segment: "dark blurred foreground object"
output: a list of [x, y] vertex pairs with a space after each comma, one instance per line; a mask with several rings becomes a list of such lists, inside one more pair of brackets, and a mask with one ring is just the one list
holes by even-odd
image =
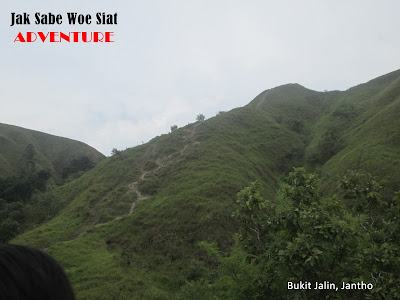
[[0, 299], [17, 299], [42, 300], [49, 299], [66, 300], [75, 299], [73, 291], [67, 276], [58, 262], [49, 255], [41, 251], [25, 246], [18, 245], [0, 244]]

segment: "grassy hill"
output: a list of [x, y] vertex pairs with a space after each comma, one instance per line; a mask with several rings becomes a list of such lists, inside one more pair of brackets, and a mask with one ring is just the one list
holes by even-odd
[[4, 178], [15, 175], [27, 167], [23, 157], [25, 149], [29, 144], [33, 145], [36, 152], [35, 156], [37, 169], [44, 169], [50, 171], [54, 178], [59, 178], [64, 168], [69, 167], [72, 160], [86, 155], [93, 163], [97, 163], [105, 157], [93, 148], [81, 142], [44, 133], [15, 126], [0, 123], [0, 177]]
[[328, 183], [327, 188], [332, 191], [332, 187], [338, 175], [343, 174], [346, 169], [359, 170], [373, 174], [387, 181], [389, 186], [393, 189], [398, 189], [400, 185], [400, 123], [398, 118], [400, 111], [400, 71], [396, 71], [350, 89], [340, 97], [336, 104], [318, 122], [313, 130], [313, 139], [307, 149], [306, 155], [311, 156], [321, 142], [324, 133], [334, 131], [338, 133], [338, 137], [336, 153], [321, 165], [321, 171]]
[[296, 166], [305, 166], [320, 173], [327, 183], [323, 189], [328, 193], [335, 192], [337, 177], [349, 169], [366, 171], [385, 179], [393, 189], [400, 187], [400, 122], [398, 118], [400, 110], [400, 70], [342, 92], [315, 92], [293, 83], [265, 91], [246, 106], [222, 113], [205, 121], [192, 124], [155, 138], [148, 143], [129, 149], [102, 161], [93, 169], [74, 181], [70, 182], [54, 191], [55, 196], [68, 204], [56, 217], [44, 224], [17, 237], [13, 242], [29, 245], [44, 249], [58, 259], [65, 268], [80, 299], [136, 298], [173, 299], [185, 280], [200, 272], [196, 260], [206, 259], [197, 243], [201, 241], [215, 242], [223, 252], [229, 253], [237, 227], [231, 215], [235, 208], [236, 194], [251, 181], [258, 180], [264, 185], [264, 197], [273, 197], [280, 177]]

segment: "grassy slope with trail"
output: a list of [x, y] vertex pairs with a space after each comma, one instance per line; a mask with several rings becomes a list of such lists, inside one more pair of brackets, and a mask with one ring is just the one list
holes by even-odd
[[[222, 251], [228, 252], [233, 242], [232, 237], [238, 228], [231, 217], [237, 192], [256, 179], [263, 182], [265, 197], [273, 197], [280, 175], [296, 166], [305, 165], [318, 171], [330, 181], [325, 188], [329, 192], [334, 191], [337, 177], [349, 168], [368, 171], [389, 181], [391, 187], [399, 186], [399, 140], [400, 124], [397, 117], [400, 107], [400, 72], [396, 71], [344, 92], [315, 92], [293, 83], [263, 92], [246, 106], [223, 113], [206, 121], [192, 124], [155, 138], [148, 143], [125, 151], [101, 162], [93, 169], [76, 180], [57, 189], [56, 195], [68, 204], [60, 214], [45, 224], [19, 236], [13, 242], [26, 244], [45, 249], [62, 263], [70, 277], [79, 298], [92, 299], [127, 298], [172, 298], [193, 270], [193, 260], [202, 258], [203, 253], [196, 244], [200, 241], [216, 242]], [[324, 133], [333, 129], [339, 132], [340, 146], [334, 154], [320, 163], [313, 158], [318, 157]]]

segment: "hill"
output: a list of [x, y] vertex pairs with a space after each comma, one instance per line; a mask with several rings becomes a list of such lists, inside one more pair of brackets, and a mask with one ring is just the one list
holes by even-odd
[[86, 156], [91, 162], [96, 163], [105, 158], [103, 155], [93, 148], [81, 142], [40, 132], [19, 127], [0, 123], [0, 177], [3, 178], [16, 175], [27, 168], [26, 161], [24, 157], [25, 152], [28, 145], [32, 145], [35, 152], [35, 169], [41, 169], [48, 170], [52, 175], [56, 179], [60, 178], [64, 169], [69, 167], [73, 159], [77, 159]]
[[369, 172], [387, 181], [392, 190], [399, 188], [400, 178], [400, 122], [398, 118], [400, 110], [400, 70], [345, 91], [318, 92], [307, 89], [297, 84], [289, 84], [265, 91], [244, 107], [221, 113], [205, 121], [192, 124], [155, 138], [148, 143], [126, 150], [100, 162], [95, 168], [54, 191], [56, 197], [66, 203], [65, 208], [50, 221], [17, 237], [12, 242], [26, 244], [45, 249], [62, 263], [70, 277], [79, 298], [88, 299], [130, 298], [173, 299], [185, 281], [194, 278], [204, 271], [198, 262], [208, 260], [198, 243], [202, 241], [215, 242], [223, 253], [229, 253], [238, 225], [231, 216], [236, 206], [236, 194], [252, 181], [259, 180], [264, 187], [263, 197], [274, 198], [279, 179], [295, 167], [302, 166], [320, 173], [325, 180], [324, 191], [328, 194], [335, 192], [337, 178], [349, 169]]

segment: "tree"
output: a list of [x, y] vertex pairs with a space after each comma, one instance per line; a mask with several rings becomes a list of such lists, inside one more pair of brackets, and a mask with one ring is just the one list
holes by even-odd
[[32, 144], [28, 144], [25, 149], [24, 152], [23, 157], [25, 160], [27, 165], [30, 172], [30, 173], [34, 173], [35, 171], [36, 161], [35, 157], [36, 155], [36, 151], [33, 145]]
[[337, 153], [338, 153], [343, 146], [343, 141], [338, 130], [336, 129], [330, 129], [324, 133], [321, 139], [318, 144], [318, 148], [317, 146], [318, 152], [317, 156], [318, 158], [318, 162], [322, 164], [324, 163]]
[[9, 218], [7, 218], [1, 223], [0, 224], [0, 242], [2, 243], [7, 242], [11, 239], [16, 236], [19, 230], [19, 223]]
[[198, 116], [197, 114], [196, 121], [199, 122], [203, 122], [205, 120], [205, 116], [203, 114], [199, 114]]
[[171, 128], [171, 132], [172, 132], [178, 128], [178, 126], [176, 125], [172, 125]]
[[[286, 293], [289, 297], [312, 298], [339, 297], [356, 299], [396, 297], [400, 296], [400, 280], [397, 274], [400, 269], [400, 260], [397, 253], [400, 253], [400, 222], [398, 217], [400, 213], [400, 193], [396, 193], [394, 198], [389, 203], [382, 200], [383, 186], [370, 175], [362, 175], [350, 172], [343, 177], [340, 184], [341, 193], [332, 197], [322, 197], [318, 191], [318, 176], [304, 172], [304, 168], [296, 168], [280, 186], [276, 201], [264, 199], [261, 195], [260, 184], [253, 183], [239, 193], [237, 201], [239, 208], [234, 215], [240, 222], [239, 240], [243, 250], [247, 253], [249, 262], [260, 271], [259, 290], [263, 297], [277, 297]], [[320, 282], [327, 281], [339, 285], [343, 282], [364, 282], [374, 289], [356, 290], [339, 290], [341, 295], [335, 291], [313, 289], [305, 291], [288, 290], [287, 285], [288, 281], [295, 282]], [[350, 211], [345, 207], [345, 203], [352, 207]]]
[[116, 148], [113, 148], [111, 152], [111, 154], [112, 156], [117, 155], [118, 155], [122, 152]]
[[33, 174], [25, 175], [17, 177], [9, 177], [3, 180], [0, 180], [0, 198], [2, 198], [8, 202], [15, 202], [19, 201], [24, 203], [28, 202], [32, 194], [35, 190], [44, 191], [46, 188], [46, 184], [51, 175], [49, 171], [41, 170]]
[[69, 166], [69, 167], [64, 168], [62, 174], [62, 178], [66, 178], [71, 174], [73, 174], [81, 172], [85, 172], [93, 168], [94, 168], [95, 164], [86, 156], [82, 156], [80, 157], [72, 160]]
[[0, 198], [0, 242], [7, 242], [17, 234], [19, 230], [19, 225], [23, 218], [22, 209], [22, 204], [19, 202], [13, 202], [9, 203], [6, 201]]
[[47, 218], [50, 219], [54, 217], [57, 213], [60, 208], [60, 202], [54, 191], [54, 189], [50, 189], [44, 193], [40, 193], [36, 195], [36, 199], [34, 199], [36, 203], [38, 212], [39, 212], [39, 217], [43, 220]]
[[[203, 298], [230, 299], [400, 299], [400, 260], [398, 254], [400, 250], [400, 192], [395, 193], [391, 201], [383, 201], [384, 189], [382, 182], [369, 175], [348, 172], [340, 181], [340, 193], [331, 197], [322, 196], [318, 189], [318, 175], [307, 173], [304, 168], [295, 168], [280, 185], [275, 200], [262, 197], [262, 185], [255, 181], [238, 193], [237, 198], [238, 209], [233, 215], [238, 221], [240, 228], [235, 245], [230, 256], [220, 255], [216, 245], [202, 243], [214, 265], [204, 264], [205, 271], [199, 272], [184, 285], [179, 296], [184, 299], [194, 295], [205, 295]], [[288, 290], [288, 282], [299, 283], [311, 283], [310, 290]], [[342, 289], [342, 283], [366, 283], [363, 289]], [[334, 283], [338, 289], [314, 289], [316, 283]]]

